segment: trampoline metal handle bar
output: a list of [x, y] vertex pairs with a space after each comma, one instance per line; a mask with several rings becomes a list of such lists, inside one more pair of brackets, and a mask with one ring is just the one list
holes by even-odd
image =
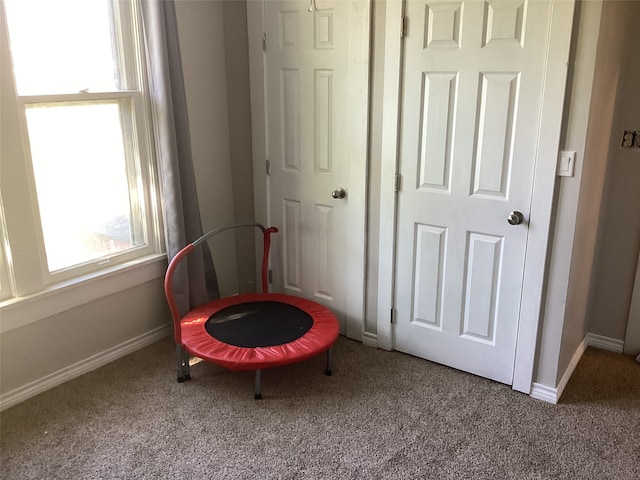
[[179, 310], [174, 296], [172, 287], [175, 270], [184, 257], [185, 257], [195, 249], [194, 244], [189, 244], [182, 249], [171, 259], [165, 275], [164, 284], [164, 290], [173, 321], [174, 327], [174, 338], [176, 343], [180, 345], [182, 344], [181, 340], [180, 321], [181, 319]]
[[271, 240], [271, 233], [277, 233], [278, 229], [275, 227], [269, 227], [263, 231], [263, 256], [261, 270], [261, 276], [262, 292], [266, 294], [268, 291], [268, 265], [269, 255]]
[[268, 270], [268, 262], [270, 246], [270, 233], [278, 233], [278, 229], [274, 227], [265, 228], [261, 223], [250, 223], [248, 224], [238, 224], [218, 227], [204, 234], [193, 242], [194, 247], [199, 245], [206, 241], [209, 238], [217, 234], [230, 229], [246, 227], [258, 227], [263, 233], [263, 238], [264, 246], [261, 273], [262, 293], [268, 293], [268, 280], [267, 276]]
[[260, 229], [263, 233], [267, 230], [262, 224], [258, 223], [251, 223], [247, 224], [240, 224], [228, 225], [215, 228], [204, 234], [191, 243], [195, 246], [198, 246], [207, 240], [207, 239], [224, 231], [236, 228], [249, 227], [256, 227]]
[[164, 288], [165, 294], [174, 323], [174, 331], [175, 341], [181, 345], [180, 319], [181, 319], [179, 310], [172, 289], [174, 273], [179, 263], [197, 247], [203, 243], [209, 238], [217, 234], [230, 229], [244, 227], [258, 227], [263, 233], [263, 239], [264, 245], [261, 271], [262, 289], [263, 293], [268, 293], [268, 261], [270, 246], [270, 235], [279, 231], [274, 227], [265, 228], [262, 224], [256, 223], [252, 224], [240, 224], [218, 227], [204, 234], [194, 241], [183, 248], [171, 259], [165, 275], [164, 284]]

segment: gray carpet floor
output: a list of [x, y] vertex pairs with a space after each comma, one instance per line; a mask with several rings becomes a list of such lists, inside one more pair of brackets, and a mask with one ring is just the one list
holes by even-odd
[[192, 381], [177, 385], [174, 374], [174, 346], [169, 338], [6, 410], [1, 414], [0, 475], [2, 479], [360, 479], [640, 479], [640, 366], [631, 357], [588, 348], [558, 405], [547, 404], [493, 382], [396, 352], [380, 351], [340, 337], [336, 345], [333, 377], [323, 375], [324, 357], [263, 372], [263, 401], [253, 401], [253, 373], [233, 372], [202, 362], [192, 366]]

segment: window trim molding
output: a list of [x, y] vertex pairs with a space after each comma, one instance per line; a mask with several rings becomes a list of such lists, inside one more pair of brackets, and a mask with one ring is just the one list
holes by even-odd
[[[3, 289], [0, 299], [0, 333], [27, 325], [102, 297], [163, 276], [166, 267], [161, 188], [153, 130], [152, 110], [150, 100], [139, 1], [125, 2], [121, 0], [111, 0], [115, 22], [120, 66], [124, 69], [121, 90], [33, 94], [19, 94], [15, 85], [7, 22], [4, 5], [0, 5], [0, 45], [3, 65], [10, 72], [2, 89], [3, 102], [11, 96], [11, 110], [9, 115], [18, 127], [19, 134], [15, 134], [15, 151], [23, 160], [17, 167], [19, 175], [11, 175], [14, 183], [20, 185], [4, 198], [5, 204], [20, 205], [22, 215], [13, 215], [0, 228], [0, 240], [7, 246], [4, 257], [0, 255], [3, 272], [9, 275], [9, 288]], [[131, 103], [133, 142], [140, 181], [143, 185], [144, 209], [143, 221], [146, 232], [146, 241], [133, 249], [105, 256], [55, 271], [49, 271], [47, 264], [25, 116], [26, 106], [36, 103], [73, 103], [87, 101], [128, 99]], [[9, 163], [3, 160], [1, 167], [7, 167]], [[7, 73], [3, 71], [3, 81]]]
[[0, 334], [34, 323], [110, 295], [116, 294], [139, 285], [164, 277], [167, 265], [166, 254], [161, 253], [149, 255], [139, 259], [66, 281], [51, 285], [36, 293], [22, 297], [16, 297], [0, 302]]

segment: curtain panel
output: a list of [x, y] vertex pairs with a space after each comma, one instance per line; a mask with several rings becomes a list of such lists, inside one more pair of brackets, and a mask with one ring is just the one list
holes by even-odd
[[[152, 119], [161, 189], [165, 239], [167, 255], [169, 260], [181, 249], [203, 234], [195, 180], [185, 89], [180, 51], [175, 5], [173, 0], [142, 0], [141, 5], [150, 95], [152, 106]], [[182, 314], [203, 303], [219, 297], [219, 290], [211, 253], [205, 242], [181, 264], [174, 278], [174, 290], [178, 307]]]

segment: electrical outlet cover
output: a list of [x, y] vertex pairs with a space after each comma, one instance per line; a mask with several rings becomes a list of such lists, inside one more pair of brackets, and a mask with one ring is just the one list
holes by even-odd
[[640, 150], [640, 130], [624, 130], [623, 133], [621, 145], [621, 149], [625, 149]]

